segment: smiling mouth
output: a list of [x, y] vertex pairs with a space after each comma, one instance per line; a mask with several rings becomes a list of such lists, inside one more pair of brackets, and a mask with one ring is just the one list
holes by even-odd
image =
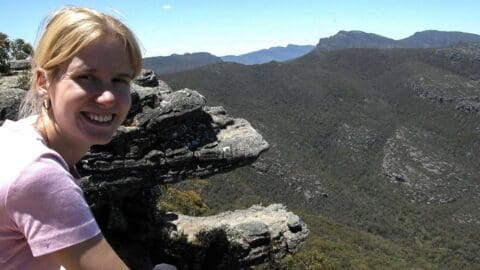
[[111, 123], [115, 116], [115, 114], [98, 114], [87, 112], [82, 112], [82, 113], [86, 118], [92, 122], [100, 124], [107, 124]]

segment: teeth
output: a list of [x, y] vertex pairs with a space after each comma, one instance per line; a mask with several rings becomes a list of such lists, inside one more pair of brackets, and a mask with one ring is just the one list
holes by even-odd
[[101, 115], [90, 113], [88, 113], [86, 114], [89, 119], [99, 122], [108, 122], [112, 120], [113, 116], [112, 114], [106, 115]]

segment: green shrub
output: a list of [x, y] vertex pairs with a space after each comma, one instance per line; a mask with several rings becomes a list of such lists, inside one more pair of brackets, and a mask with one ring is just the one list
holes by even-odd
[[306, 251], [293, 255], [288, 255], [280, 261], [278, 265], [278, 269], [283, 270], [301, 269], [308, 270], [338, 269], [339, 269], [337, 265], [328, 258], [326, 254], [323, 253], [318, 250], [310, 250]]
[[204, 213], [208, 210], [208, 206], [204, 203], [199, 193], [193, 190], [181, 190], [173, 187], [163, 186], [162, 189], [162, 195], [157, 203], [157, 207], [165, 211], [172, 212], [178, 212], [187, 215], [191, 215], [196, 216], [200, 215]]
[[7, 35], [3, 33], [0, 32], [0, 73], [8, 73], [10, 69], [10, 67], [8, 63], [9, 58], [10, 42]]
[[26, 90], [28, 90], [30, 86], [31, 77], [31, 73], [30, 70], [23, 70], [20, 75], [17, 79], [16, 83], [17, 83], [18, 88]]

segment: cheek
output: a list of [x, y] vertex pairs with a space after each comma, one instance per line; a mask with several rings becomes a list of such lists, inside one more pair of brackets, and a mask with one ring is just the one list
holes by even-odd
[[126, 90], [124, 90], [120, 92], [117, 98], [119, 106], [121, 106], [121, 110], [124, 111], [128, 112], [130, 108], [131, 104], [131, 100], [130, 89]]
[[78, 106], [87, 96], [87, 92], [80, 86], [76, 84], [66, 81], [68, 82], [63, 82], [58, 84], [52, 92], [55, 101], [59, 107], [63, 107]]

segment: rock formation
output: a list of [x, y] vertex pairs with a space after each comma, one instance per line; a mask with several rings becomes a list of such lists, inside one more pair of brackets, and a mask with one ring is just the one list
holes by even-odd
[[[77, 166], [82, 177], [80, 184], [87, 200], [104, 234], [114, 248], [132, 269], [151, 269], [156, 263], [169, 262], [183, 269], [239, 268], [282, 257], [289, 252], [296, 252], [304, 241], [309, 231], [301, 220], [282, 205], [274, 205], [264, 208], [256, 205], [248, 210], [225, 213], [211, 217], [191, 217], [164, 212], [156, 206], [161, 194], [159, 185], [189, 179], [202, 178], [231, 170], [254, 162], [270, 146], [246, 120], [230, 117], [222, 107], [207, 107], [205, 98], [196, 91], [188, 89], [173, 91], [163, 82], [157, 81], [153, 72], [145, 71], [136, 80], [132, 90], [132, 106], [125, 122], [117, 131], [108, 145], [94, 146]], [[21, 89], [0, 90], [2, 97], [0, 120], [15, 118], [11, 108], [17, 107], [22, 94]], [[209, 226], [207, 220], [214, 220], [215, 224]]]
[[10, 69], [13, 70], [27, 70], [29, 69], [31, 65], [31, 61], [29, 60], [11, 60], [10, 62], [9, 60]]
[[0, 92], [1, 97], [0, 98], [0, 126], [3, 125], [4, 119], [16, 119], [19, 106], [22, 100], [25, 95], [25, 91], [21, 89], [15, 88], [9, 88], [7, 89], [1, 89]]
[[388, 139], [384, 147], [384, 156], [382, 164], [382, 173], [395, 183], [403, 185], [408, 192], [411, 201], [423, 202], [427, 204], [443, 204], [455, 201], [474, 191], [466, 189], [459, 190], [454, 187], [459, 186], [469, 186], [468, 182], [478, 180], [478, 173], [469, 172], [468, 165], [460, 163], [453, 158], [444, 148], [435, 145], [445, 139], [440, 135], [434, 132], [416, 127], [401, 127], [395, 131], [392, 137]]
[[259, 205], [255, 205], [248, 209], [222, 213], [214, 216], [200, 217], [195, 217], [179, 215], [173, 220], [164, 219], [177, 227], [172, 233], [172, 238], [179, 234], [186, 235], [189, 242], [193, 242], [198, 241], [198, 235], [203, 231], [223, 230], [232, 243], [237, 244], [240, 249], [243, 250], [244, 256], [240, 258], [242, 263], [251, 264], [257, 261], [263, 261], [269, 257], [278, 258], [282, 258], [288, 252], [296, 252], [299, 246], [306, 238], [309, 232], [305, 225], [297, 216], [292, 213], [287, 211], [286, 207], [280, 204], [273, 204], [267, 207], [263, 207]]

